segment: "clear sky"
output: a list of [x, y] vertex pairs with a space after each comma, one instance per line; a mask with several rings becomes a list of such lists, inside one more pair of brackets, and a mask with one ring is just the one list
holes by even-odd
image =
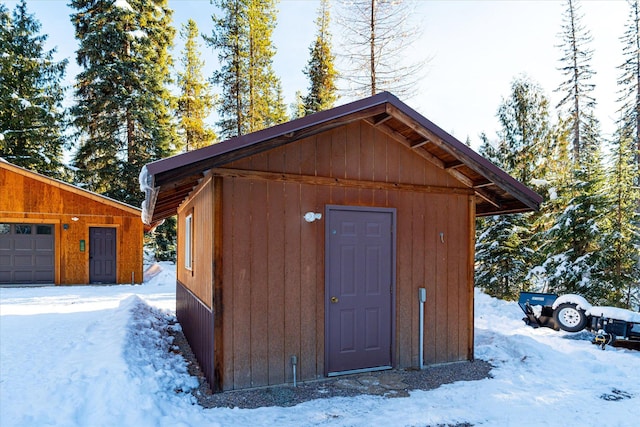
[[[566, 1], [556, 0], [533, 1], [517, 0], [414, 0], [416, 8], [415, 18], [424, 32], [410, 54], [419, 57], [430, 57], [425, 79], [416, 90], [416, 96], [404, 101], [439, 126], [464, 142], [468, 137], [476, 148], [482, 131], [493, 138], [498, 127], [496, 112], [503, 98], [509, 97], [512, 79], [525, 74], [541, 85], [554, 106], [560, 98], [554, 91], [563, 79], [559, 68], [562, 17]], [[616, 83], [620, 75], [619, 65], [623, 62], [621, 37], [628, 21], [629, 7], [625, 0], [583, 0], [580, 4], [584, 18], [582, 22], [594, 38], [590, 46], [594, 51], [592, 66], [597, 73], [593, 81], [596, 85], [597, 112], [605, 138], [612, 134], [617, 116], [619, 92]], [[309, 57], [309, 49], [316, 31], [315, 22], [319, 0], [280, 0], [278, 22], [273, 38], [277, 53], [274, 59], [274, 70], [281, 79], [286, 102], [293, 103], [296, 90], [306, 92], [308, 83], [302, 71]], [[48, 48], [57, 47], [56, 59], [69, 58], [68, 77], [70, 85], [78, 69], [75, 60], [76, 39], [68, 16], [73, 12], [67, 5], [68, 0], [27, 0], [28, 10], [42, 23], [42, 32], [48, 35]], [[178, 30], [190, 17], [196, 21], [201, 32], [211, 33], [213, 7], [208, 0], [169, 0], [169, 5], [174, 11], [174, 24]], [[202, 42], [201, 49], [208, 76], [217, 65], [217, 55]], [[334, 24], [332, 31], [334, 52], [340, 53], [340, 28]], [[174, 57], [177, 63], [182, 48], [180, 40], [177, 36]], [[13, 0], [2, 0], [12, 11], [17, 2]], [[333, 19], [335, 24], [336, 14], [334, 6]], [[342, 97], [341, 104], [350, 100]]]

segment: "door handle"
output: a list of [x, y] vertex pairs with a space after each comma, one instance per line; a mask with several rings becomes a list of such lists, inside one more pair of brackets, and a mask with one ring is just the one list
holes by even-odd
[[334, 304], [338, 302], [338, 298], [334, 296], [332, 296], [330, 300], [332, 304], [333, 302]]

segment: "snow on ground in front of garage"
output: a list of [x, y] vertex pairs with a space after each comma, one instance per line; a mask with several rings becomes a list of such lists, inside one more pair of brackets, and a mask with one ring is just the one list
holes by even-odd
[[175, 266], [164, 263], [157, 266], [153, 277], [141, 285], [22, 288], [0, 288], [0, 426], [297, 426], [417, 426], [467, 423], [479, 426], [519, 426], [568, 425], [636, 426], [640, 403], [640, 352], [608, 347], [603, 351], [590, 343], [586, 335], [557, 332], [547, 328], [533, 329], [521, 322], [523, 315], [516, 303], [497, 300], [476, 290], [475, 321], [475, 355], [493, 364], [492, 378], [474, 382], [458, 382], [428, 391], [413, 391], [408, 398], [359, 397], [322, 399], [287, 408], [275, 407], [253, 409], [201, 408], [186, 391], [196, 383], [186, 372], [184, 359], [166, 350], [172, 345], [167, 333], [175, 312]]

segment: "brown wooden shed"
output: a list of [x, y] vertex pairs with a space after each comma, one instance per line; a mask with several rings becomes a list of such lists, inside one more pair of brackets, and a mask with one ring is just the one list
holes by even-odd
[[[371, 97], [195, 151], [147, 164], [140, 178], [146, 197], [143, 207], [143, 221], [150, 224], [172, 215], [178, 214], [177, 316], [215, 392], [293, 382], [295, 365], [298, 382], [341, 374], [473, 359], [473, 279], [475, 216], [531, 211], [538, 208], [542, 198], [391, 95], [382, 93]], [[426, 289], [426, 303], [420, 305], [421, 288]], [[424, 310], [423, 329], [419, 324], [421, 306]]]
[[143, 279], [143, 235], [144, 225], [140, 219], [141, 210], [103, 196], [22, 168], [0, 160], [0, 285], [54, 284], [61, 285], [100, 283], [110, 284], [141, 283]]

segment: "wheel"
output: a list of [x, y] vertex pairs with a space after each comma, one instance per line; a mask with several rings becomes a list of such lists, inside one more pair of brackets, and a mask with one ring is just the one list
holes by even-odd
[[553, 318], [556, 324], [561, 330], [569, 332], [578, 332], [585, 328], [587, 321], [587, 317], [584, 310], [578, 310], [575, 303], [562, 303], [553, 311]]

